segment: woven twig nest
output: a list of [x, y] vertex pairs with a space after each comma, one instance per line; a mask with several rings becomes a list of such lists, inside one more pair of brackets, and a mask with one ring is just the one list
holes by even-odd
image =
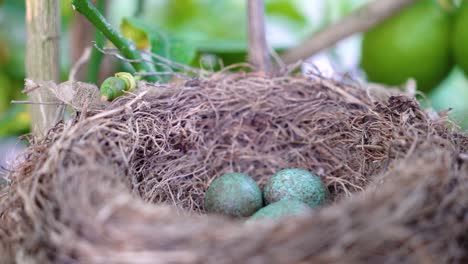
[[[74, 119], [58, 124], [43, 141], [32, 144], [24, 156], [24, 160], [9, 176], [12, 183], [1, 198], [0, 213], [1, 260], [33, 260], [37, 263], [352, 263], [461, 263], [468, 260], [468, 162], [465, 154], [468, 150], [468, 138], [446, 127], [446, 119], [430, 119], [415, 100], [403, 95], [374, 98], [364, 88], [349, 86], [322, 78], [278, 77], [270, 79], [232, 74], [171, 84], [167, 87], [155, 87], [140, 83], [141, 93], [122, 97], [101, 109], [83, 107]], [[304, 168], [321, 177], [328, 187], [333, 201], [331, 205], [315, 210], [309, 215], [276, 221], [261, 221], [247, 224], [239, 220], [204, 214], [203, 196], [208, 184], [223, 173], [235, 171], [247, 173], [261, 185], [277, 170], [290, 167]]]

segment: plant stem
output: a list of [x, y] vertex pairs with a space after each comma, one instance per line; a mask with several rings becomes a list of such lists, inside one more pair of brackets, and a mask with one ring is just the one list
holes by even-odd
[[[141, 72], [155, 72], [153, 65], [147, 62], [142, 61], [142, 56], [136, 47], [134, 43], [129, 40], [125, 38], [106, 21], [104, 17], [99, 12], [93, 4], [88, 0], [72, 0], [72, 5], [74, 9], [86, 17], [105, 37], [111, 41], [122, 54], [125, 57], [130, 60], [137, 60], [137, 62], [133, 62], [131, 63], [135, 70]], [[155, 76], [149, 75], [145, 77], [149, 81], [155, 82], [159, 79]]]
[[[26, 50], [26, 72], [27, 78], [36, 81], [51, 81], [58, 82], [60, 73], [59, 66], [59, 51], [60, 13], [60, 0], [26, 0], [27, 45]], [[46, 132], [53, 126], [57, 115], [58, 107], [54, 105], [35, 104], [30, 106], [31, 124], [31, 129], [34, 136], [39, 139], [45, 136]], [[48, 89], [37, 89], [27, 94], [31, 101], [38, 103], [51, 103], [57, 100]]]
[[260, 71], [264, 73], [268, 73], [271, 69], [271, 62], [269, 56], [268, 50], [268, 46], [266, 40], [265, 30], [264, 13], [264, 0], [247, 0], [248, 6], [248, 23], [249, 45], [249, 62], [255, 66]]
[[[103, 54], [97, 49], [93, 47], [88, 65], [87, 82], [97, 84], [100, 71], [101, 61], [102, 63]], [[103, 48], [105, 43], [105, 39], [103, 34], [99, 30], [95, 30], [95, 38], [96, 44], [99, 48]], [[101, 14], [105, 14], [105, 8], [106, 0], [97, 0], [96, 5], [97, 9]]]

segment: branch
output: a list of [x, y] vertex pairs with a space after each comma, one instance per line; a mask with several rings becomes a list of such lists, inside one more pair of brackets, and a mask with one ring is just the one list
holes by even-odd
[[293, 63], [299, 60], [307, 58], [347, 37], [359, 32], [364, 32], [398, 12], [416, 2], [416, 0], [375, 0], [358, 9], [341, 20], [310, 36], [303, 42], [299, 46], [288, 51], [282, 56], [283, 60], [287, 63]]
[[265, 30], [264, 13], [264, 0], [247, 0], [248, 4], [248, 22], [249, 44], [249, 62], [260, 71], [266, 73], [271, 70], [271, 63], [268, 52], [268, 48], [266, 40]]
[[[134, 43], [129, 40], [125, 38], [106, 21], [104, 17], [99, 12], [93, 4], [88, 0], [71, 0], [72, 4], [75, 10], [83, 15], [95, 26], [97, 30], [101, 31], [107, 39], [111, 41], [122, 54], [123, 56], [135, 62], [131, 63], [135, 70], [139, 72], [154, 72], [154, 67], [150, 64], [142, 60], [142, 56], [136, 47]], [[145, 78], [149, 81], [155, 82], [159, 80], [155, 75], [150, 75]]]

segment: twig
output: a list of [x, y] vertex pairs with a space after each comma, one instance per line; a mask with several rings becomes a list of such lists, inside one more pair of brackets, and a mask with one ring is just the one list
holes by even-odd
[[[181, 69], [186, 73], [190, 72], [191, 73], [201, 75], [199, 74], [205, 73], [204, 71], [196, 68], [191, 67], [187, 65], [171, 61], [159, 55], [147, 51], [143, 51], [140, 53], [147, 55], [154, 60], [149, 59], [145, 59], [133, 60], [128, 59], [119, 54], [118, 50], [110, 48], [100, 48], [95, 44], [95, 48], [103, 54], [112, 56], [118, 59], [129, 63], [136, 62], [140, 62], [142, 61], [168, 70], [164, 72], [160, 71], [148, 72], [137, 72], [133, 75], [138, 76], [142, 76], [157, 75], [155, 76], [167, 75], [182, 76], [187, 77], [187, 74], [174, 72], [172, 68], [177, 69]], [[160, 61], [162, 62], [155, 62]]]
[[[163, 71], [141, 72], [135, 72], [134, 75], [137, 76], [158, 76], [171, 75], [186, 76], [182, 73], [175, 73], [169, 65], [165, 63], [159, 63], [149, 59], [128, 59], [124, 57], [115, 49], [107, 49], [109, 48], [102, 49], [98, 48], [100, 47], [95, 46], [96, 50], [97, 49], [104, 54], [113, 56], [114, 57], [120, 60], [128, 63], [143, 62], [160, 67], [161, 68], [167, 69], [167, 71]], [[142, 52], [142, 54], [146, 54], [146, 52]], [[150, 55], [153, 57], [154, 54]]]
[[181, 69], [185, 71], [189, 71], [197, 74], [202, 72], [202, 70], [183, 64], [172, 61], [157, 54], [152, 53], [147, 51], [143, 51], [142, 53], [151, 56], [152, 58], [157, 60], [172, 67], [173, 68]]
[[[76, 11], [82, 14], [95, 26], [97, 30], [101, 31], [104, 36], [112, 42], [126, 58], [137, 61], [133, 62], [132, 65], [136, 71], [147, 72], [153, 72], [154, 68], [151, 64], [141, 61], [142, 57], [141, 53], [137, 49], [135, 44], [129, 40], [125, 38], [107, 22], [103, 16], [99, 12], [93, 4], [88, 0], [72, 0], [72, 5]], [[145, 77], [150, 81], [156, 82], [158, 79], [155, 75]]]
[[148, 91], [144, 91], [140, 93], [136, 96], [136, 97], [126, 104], [124, 105], [109, 111], [100, 113], [93, 116], [88, 119], [88, 121], [96, 120], [110, 116], [120, 112], [124, 111], [129, 108], [135, 103], [140, 100], [146, 95]]
[[322, 85], [339, 94], [345, 98], [346, 98], [348, 102], [357, 104], [361, 105], [365, 105], [363, 102], [352, 95], [348, 93], [339, 87], [335, 85], [334, 85], [329, 81], [325, 79], [322, 79], [321, 82]]
[[260, 71], [266, 73], [271, 70], [271, 62], [269, 57], [268, 48], [266, 40], [265, 30], [264, 15], [264, 0], [248, 0], [248, 22], [249, 44], [249, 62], [253, 65]]
[[276, 64], [277, 66], [278, 64], [279, 69], [285, 69], [286, 67], [286, 65], [282, 59], [279, 55], [275, 50], [274, 48], [270, 47], [269, 48], [269, 53], [270, 53], [272, 58]]
[[78, 70], [89, 60], [91, 52], [91, 47], [86, 47], [82, 54], [78, 60], [72, 67], [69, 74], [68, 78], [71, 82], [75, 81]]
[[36, 84], [35, 82], [30, 79], [26, 78], [25, 81], [24, 88], [21, 92], [24, 94], [29, 94], [31, 92], [40, 88], [40, 85]]
[[336, 23], [331, 25], [309, 37], [298, 46], [285, 53], [282, 57], [286, 63], [292, 63], [298, 60], [305, 59], [349, 36], [355, 33], [362, 32], [367, 30], [408, 6], [417, 1], [415, 0], [375, 0], [370, 3], [360, 8]]
[[39, 102], [24, 100], [13, 100], [9, 103], [14, 104], [19, 104], [36, 105], [53, 105], [55, 106], [64, 105], [64, 103], [56, 102]]

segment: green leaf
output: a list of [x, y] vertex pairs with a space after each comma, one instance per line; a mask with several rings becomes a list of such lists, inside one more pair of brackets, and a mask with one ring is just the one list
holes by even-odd
[[298, 23], [301, 26], [306, 26], [307, 20], [303, 13], [298, 9], [298, 5], [294, 4], [294, 2], [289, 0], [270, 0], [265, 2], [265, 12], [269, 15], [275, 15], [284, 17], [288, 19], [292, 22]]
[[[136, 18], [124, 18], [121, 26], [121, 30], [125, 37], [132, 39], [136, 43], [139, 48], [148, 49], [153, 53], [175, 62], [183, 64], [190, 64], [196, 56], [197, 51], [195, 46], [182, 39], [174, 37], [159, 29], [155, 28]], [[160, 70], [164, 70], [159, 66]]]
[[141, 50], [148, 49], [150, 46], [150, 42], [149, 37], [146, 31], [142, 29], [137, 25], [135, 25], [135, 21], [132, 22], [130, 18], [124, 18], [122, 21], [120, 28], [123, 35], [125, 37], [132, 40], [137, 46], [137, 48]]

